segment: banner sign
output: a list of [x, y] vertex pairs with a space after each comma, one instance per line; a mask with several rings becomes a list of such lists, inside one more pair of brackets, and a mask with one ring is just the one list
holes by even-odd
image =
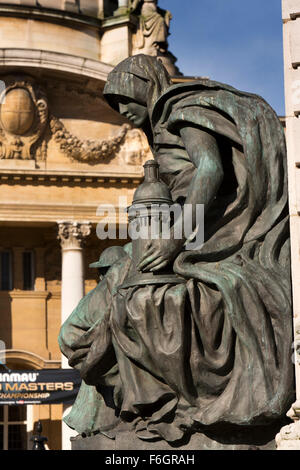
[[72, 369], [44, 369], [40, 370], [12, 370], [0, 373], [0, 405], [9, 404], [9, 405], [46, 404], [71, 404], [75, 401], [81, 382], [79, 371]]

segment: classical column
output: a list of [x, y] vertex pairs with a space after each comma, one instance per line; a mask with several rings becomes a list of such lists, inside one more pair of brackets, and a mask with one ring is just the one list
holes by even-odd
[[[91, 223], [86, 221], [79, 222], [75, 221], [58, 221], [58, 238], [60, 239], [62, 251], [62, 268], [61, 291], [61, 324], [65, 321], [72, 312], [84, 295], [84, 273], [83, 250], [83, 245], [84, 239], [91, 233]], [[62, 450], [71, 450], [70, 438], [78, 433], [72, 430], [63, 422], [62, 425]], [[69, 366], [66, 358], [62, 355], [62, 368], [68, 368]], [[71, 411], [68, 405], [64, 410], [63, 417]]]

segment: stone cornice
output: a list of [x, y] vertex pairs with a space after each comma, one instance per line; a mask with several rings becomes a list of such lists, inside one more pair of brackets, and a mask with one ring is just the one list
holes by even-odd
[[14, 5], [0, 4], [0, 16], [8, 16], [19, 17], [33, 20], [37, 20], [55, 23], [64, 24], [64, 25], [68, 24], [74, 26], [79, 26], [101, 29], [102, 21], [101, 19], [69, 11], [62, 11], [55, 9], [39, 8], [35, 6]]
[[0, 297], [8, 297], [11, 299], [20, 299], [18, 298], [27, 299], [42, 299], [46, 300], [50, 295], [50, 293], [46, 291], [31, 291], [17, 290], [13, 290], [11, 291], [0, 291]]
[[94, 185], [103, 185], [107, 184], [112, 185], [130, 185], [128, 184], [136, 185], [140, 183], [143, 177], [142, 172], [138, 173], [118, 173], [108, 171], [96, 172], [52, 170], [40, 170], [36, 169], [32, 170], [18, 169], [0, 169], [0, 180], [2, 183], [15, 184], [34, 184], [49, 185], [62, 184], [64, 185], [75, 184], [79, 186]]
[[55, 369], [61, 367], [61, 360], [53, 360], [44, 358], [32, 352], [23, 350], [12, 349], [8, 349], [1, 352], [5, 355], [7, 362], [11, 361], [15, 362], [16, 361], [21, 362], [29, 368], [40, 369]]
[[0, 48], [0, 67], [24, 67], [54, 70], [94, 78], [102, 81], [106, 81], [108, 73], [113, 69], [113, 66], [94, 60], [73, 55], [37, 49], [17, 48]]
[[300, 16], [300, 8], [299, 1], [297, 0], [290, 0], [286, 1], [286, 0], [282, 2], [282, 16], [284, 24], [285, 22], [293, 20]]
[[59, 291], [55, 292], [49, 291], [30, 291], [18, 290], [15, 290], [11, 291], [0, 291], [0, 298], [5, 298], [9, 297], [11, 299], [15, 298], [30, 299], [36, 298], [37, 299], [43, 299], [47, 300], [51, 298], [52, 299], [60, 299], [61, 297], [61, 292]]
[[[80, 219], [89, 220], [92, 224], [97, 224], [101, 222], [101, 217], [97, 213], [98, 205], [76, 204], [62, 204], [56, 203], [50, 204], [42, 203], [38, 204], [32, 203], [18, 203], [2, 202], [0, 205], [0, 222], [9, 223], [7, 222], [38, 223], [56, 223], [58, 219], [67, 219], [71, 220]], [[127, 224], [127, 214], [119, 213], [117, 207], [115, 213], [109, 214], [105, 218], [105, 224], [110, 223], [123, 224]]]
[[138, 19], [136, 16], [127, 14], [126, 15], [122, 15], [109, 17], [102, 20], [102, 28], [103, 30], [107, 29], [111, 29], [114, 27], [118, 27], [121, 25], [128, 25], [129, 27], [136, 26], [138, 23]]

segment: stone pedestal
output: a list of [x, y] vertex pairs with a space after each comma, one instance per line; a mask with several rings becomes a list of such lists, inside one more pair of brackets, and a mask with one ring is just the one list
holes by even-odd
[[179, 447], [169, 445], [167, 442], [163, 441], [150, 442], [141, 440], [132, 432], [128, 431], [117, 432], [116, 439], [111, 439], [99, 433], [89, 437], [83, 437], [79, 435], [71, 439], [72, 445], [72, 450], [105, 450], [109, 451], [128, 450], [142, 451], [163, 450], [177, 450], [179, 451], [184, 450], [188, 451], [193, 450], [275, 450], [275, 436], [284, 423], [281, 421], [269, 426], [259, 426], [240, 428], [228, 425], [224, 425], [217, 430], [213, 429], [204, 433], [195, 433], [190, 437]]

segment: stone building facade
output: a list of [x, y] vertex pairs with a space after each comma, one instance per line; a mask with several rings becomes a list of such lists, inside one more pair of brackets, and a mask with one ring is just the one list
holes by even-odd
[[[9, 369], [25, 370], [67, 367], [62, 361], [57, 341], [60, 325], [82, 296], [97, 284], [97, 273], [88, 267], [112, 241], [100, 241], [96, 235], [96, 227], [102, 220], [97, 209], [100, 204], [109, 204], [118, 208], [121, 201], [130, 203], [135, 189], [142, 177], [142, 162], [152, 157], [144, 133], [134, 128], [104, 102], [102, 91], [108, 74], [119, 61], [135, 53], [146, 52], [160, 57], [172, 75], [178, 74], [174, 57], [167, 49], [167, 42], [169, 14], [156, 11], [156, 2], [146, 2], [155, 18], [155, 29], [143, 42], [144, 26], [140, 19], [143, 2], [130, 2], [126, 0], [0, 0], [0, 227], [0, 338], [5, 344], [6, 364]], [[61, 429], [62, 405], [11, 406], [0, 406], [0, 449], [29, 448], [34, 424], [40, 418], [50, 449], [62, 449], [62, 434]], [[127, 225], [126, 219], [116, 211], [117, 224]], [[142, 18], [147, 20], [147, 10]]]
[[300, 83], [300, 0], [282, 0], [283, 35], [284, 49], [284, 61], [286, 132], [288, 167], [289, 191], [291, 245], [293, 300], [294, 343], [291, 349], [291, 361], [293, 358], [295, 365], [295, 376], [296, 400], [288, 414], [292, 424], [285, 426], [277, 436], [276, 441], [278, 450], [300, 450], [300, 355], [300, 293], [299, 289], [300, 277], [300, 197], [299, 189], [300, 165]]

